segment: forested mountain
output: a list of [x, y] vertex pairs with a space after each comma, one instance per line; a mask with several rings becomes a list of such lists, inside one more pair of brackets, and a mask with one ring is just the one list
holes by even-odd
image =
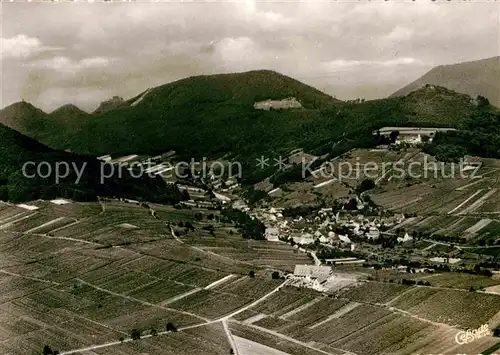
[[[255, 171], [255, 159], [261, 155], [272, 156], [284, 155], [296, 148], [302, 148], [317, 154], [338, 153], [356, 147], [374, 145], [372, 131], [383, 126], [413, 125], [420, 126], [445, 126], [458, 127], [461, 122], [477, 110], [477, 103], [470, 97], [445, 88], [430, 85], [422, 87], [406, 96], [369, 101], [341, 102], [305, 84], [273, 71], [262, 70], [242, 73], [190, 77], [148, 90], [127, 101], [113, 100], [120, 105], [86, 116], [82, 115], [68, 123], [63, 119], [47, 122], [47, 115], [31, 106], [26, 116], [9, 117], [10, 108], [3, 109], [2, 116], [7, 124], [15, 126], [22, 122], [31, 129], [24, 132], [50, 146], [62, 150], [69, 149], [74, 152], [96, 156], [107, 154], [121, 155], [130, 154], [155, 154], [171, 150], [178, 152], [181, 158], [218, 158], [224, 156], [241, 162], [247, 171]], [[302, 108], [271, 110], [267, 111], [254, 108], [254, 103], [268, 99], [279, 100], [294, 96], [301, 104]], [[247, 173], [248, 183], [263, 178]]]
[[391, 95], [390, 97], [403, 96], [408, 94], [427, 84], [442, 86], [455, 91], [466, 94], [474, 98], [480, 95], [488, 98], [491, 104], [500, 107], [500, 56], [490, 58], [449, 65], [437, 66], [416, 80]]
[[[110, 174], [111, 167], [102, 168], [102, 162], [93, 157], [58, 151], [48, 147], [31, 138], [27, 137], [12, 129], [0, 124], [0, 200], [17, 202], [33, 200], [41, 198], [50, 199], [57, 197], [63, 197], [85, 201], [94, 200], [99, 196], [117, 196], [144, 199], [169, 203], [176, 203], [183, 197], [175, 185], [168, 185], [159, 177], [154, 179], [147, 177], [133, 178], [126, 169], [122, 169], [122, 176], [118, 176], [118, 169], [114, 174]], [[61, 166], [64, 162], [68, 163], [70, 168], [66, 177], [56, 180], [56, 169], [59, 165], [60, 176], [66, 175], [66, 170]], [[53, 172], [47, 177], [41, 177], [49, 174], [49, 168]], [[37, 171], [38, 166], [42, 168]]]

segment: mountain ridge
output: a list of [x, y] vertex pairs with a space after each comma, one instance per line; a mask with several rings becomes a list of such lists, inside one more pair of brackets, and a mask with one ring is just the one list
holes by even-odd
[[395, 92], [388, 97], [393, 97], [404, 96], [427, 84], [442, 86], [458, 92], [463, 93], [475, 98], [479, 95], [486, 97], [495, 106], [500, 107], [500, 55], [494, 57], [446, 65], [440, 65], [433, 68], [414, 81]]
[[[102, 162], [93, 157], [55, 150], [0, 123], [0, 200], [16, 202], [63, 197], [81, 201], [94, 201], [99, 196], [119, 196], [133, 198], [142, 198], [170, 203], [174, 203], [182, 200], [182, 195], [175, 186], [166, 184], [163, 180], [146, 177], [133, 178], [126, 169], [119, 174], [114, 174], [107, 179], [103, 178]], [[66, 162], [71, 168], [67, 170], [58, 170], [62, 173], [57, 176], [58, 168]], [[37, 168], [42, 162], [45, 166], [42, 174]], [[45, 176], [49, 168], [49, 176]]]
[[[368, 147], [374, 144], [371, 132], [383, 126], [445, 126], [458, 127], [463, 119], [475, 111], [477, 105], [471, 97], [440, 87], [423, 87], [406, 96], [367, 101], [344, 102], [336, 99], [306, 84], [273, 71], [263, 70], [239, 73], [197, 76], [187, 78], [146, 90], [129, 100], [120, 100], [120, 106], [98, 113], [94, 113], [70, 123], [53, 123], [29, 135], [54, 148], [95, 156], [112, 154], [116, 156], [134, 154], [156, 155], [171, 150], [178, 152], [180, 159], [224, 157], [240, 161], [249, 171], [255, 168], [255, 159], [264, 155], [284, 155], [294, 149], [301, 148], [319, 155], [338, 152], [358, 147]], [[300, 108], [269, 110], [256, 109], [253, 103], [267, 99], [278, 100], [294, 96], [301, 104]], [[338, 140], [344, 140], [340, 147], [331, 148]]]

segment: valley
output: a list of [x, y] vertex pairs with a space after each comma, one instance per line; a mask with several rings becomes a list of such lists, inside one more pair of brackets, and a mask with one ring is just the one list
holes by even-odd
[[[442, 354], [478, 353], [494, 346], [499, 339], [490, 335], [469, 344], [457, 344], [454, 337], [460, 330], [488, 324], [493, 329], [498, 325], [500, 294], [488, 290], [500, 284], [498, 273], [488, 276], [460, 272], [482, 262], [485, 271], [493, 259], [479, 248], [496, 248], [496, 242], [479, 245], [481, 237], [497, 235], [494, 228], [500, 212], [496, 207], [497, 161], [487, 160], [479, 172], [484, 180], [480, 187], [458, 179], [435, 179], [411, 184], [399, 182], [387, 175], [368, 193], [382, 210], [393, 209], [394, 216], [376, 217], [389, 227], [381, 236], [402, 236], [401, 229], [415, 238], [388, 248], [365, 238], [362, 233], [348, 231], [356, 224], [349, 221], [365, 212], [338, 212], [319, 206], [310, 213], [301, 213], [306, 229], [288, 215], [286, 197], [295, 195], [284, 185], [285, 195], [265, 201], [266, 207], [246, 207], [237, 196], [239, 188], [223, 193], [230, 196], [232, 208], [191, 188], [193, 203], [185, 202], [183, 207], [141, 202], [126, 199], [100, 198], [98, 202], [50, 201], [36, 200], [19, 204], [1, 203], [0, 208], [0, 279], [5, 291], [0, 298], [1, 330], [0, 348], [3, 353], [15, 355], [38, 354], [44, 343], [61, 354], [130, 354], [142, 351], [160, 354], [192, 354], [199, 351], [217, 354], [345, 354], [410, 354], [440, 349]], [[225, 210], [236, 208], [256, 217], [269, 228], [278, 224], [279, 238], [275, 241], [242, 238], [240, 226], [225, 217]], [[297, 283], [297, 265], [314, 266], [313, 252], [320, 256], [320, 264], [329, 270], [328, 279], [321, 287], [311, 287], [307, 282]], [[322, 198], [343, 198], [331, 188], [353, 189], [365, 178], [361, 176], [342, 186], [339, 182], [314, 190], [315, 181], [291, 184], [290, 190], [302, 184], [319, 193]], [[364, 259], [364, 263], [327, 262], [323, 248], [341, 256], [352, 250], [353, 259]], [[349, 152], [348, 157], [362, 164], [383, 153], [360, 149]], [[403, 205], [400, 201], [412, 201], [415, 188], [435, 184], [418, 202]], [[435, 234], [446, 230], [464, 243], [441, 241]], [[398, 161], [401, 156], [422, 157], [411, 151], [388, 154]], [[459, 258], [458, 264], [436, 263], [433, 259]], [[345, 243], [335, 228], [343, 228], [352, 241]], [[311, 244], [305, 243], [304, 232], [321, 241]], [[425, 213], [415, 207], [426, 203]], [[321, 237], [313, 231], [320, 224]], [[289, 229], [280, 227], [286, 219]], [[185, 189], [192, 183], [184, 179]], [[419, 239], [419, 232], [429, 233]], [[495, 191], [487, 195], [482, 191]]]
[[[129, 100], [114, 96], [89, 113], [67, 104], [48, 114], [24, 100], [4, 108], [0, 113], [0, 353], [9, 355], [134, 354], [342, 355], [491, 354], [500, 347], [500, 162], [498, 109], [481, 96], [474, 97], [425, 82], [409, 92], [384, 99], [341, 101], [294, 79], [269, 69], [237, 73], [194, 76], [147, 89]], [[55, 173], [41, 176], [40, 165]], [[471, 337], [471, 329], [486, 329], [481, 333]], [[61, 166], [74, 168], [61, 176]]]

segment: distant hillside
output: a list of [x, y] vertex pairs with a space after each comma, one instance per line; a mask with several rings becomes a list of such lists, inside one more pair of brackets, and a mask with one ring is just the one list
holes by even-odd
[[489, 99], [490, 103], [500, 108], [500, 56], [486, 59], [455, 64], [438, 66], [434, 68], [413, 82], [394, 93], [391, 97], [403, 96], [427, 84], [442, 86], [460, 93], [466, 94], [474, 98], [481, 95]]
[[9, 105], [0, 111], [0, 123], [31, 137], [37, 138], [39, 139], [44, 137], [46, 132], [52, 132], [54, 129], [54, 125], [49, 118], [48, 114], [29, 103], [24, 101]]
[[[373, 145], [372, 130], [388, 125], [437, 126], [458, 127], [459, 123], [478, 108], [470, 97], [444, 88], [434, 87], [424, 87], [408, 96], [361, 102], [341, 102], [305, 84], [275, 72], [265, 70], [242, 73], [191, 77], [158, 87], [149, 89], [131, 99], [124, 101], [116, 108], [99, 113], [95, 113], [58, 127], [33, 133], [33, 137], [43, 137], [42, 142], [54, 148], [98, 156], [106, 154], [122, 155], [131, 154], [155, 154], [171, 150], [178, 152], [183, 159], [223, 157], [241, 162], [246, 170], [245, 176], [250, 182], [266, 176], [270, 171], [260, 172], [256, 177], [255, 159], [261, 155], [272, 156], [285, 155], [291, 150], [300, 148], [319, 154], [334, 154], [353, 148]], [[269, 99], [278, 100], [293, 96], [302, 104], [301, 108], [264, 111], [254, 108], [254, 102]]]
[[115, 96], [110, 99], [102, 102], [101, 103], [97, 109], [92, 112], [92, 114], [98, 115], [108, 111], [122, 107], [125, 107], [129, 105], [127, 102], [125, 102], [123, 98], [118, 96]]
[[77, 121], [81, 119], [89, 116], [89, 113], [82, 110], [76, 106], [71, 104], [67, 104], [58, 108], [50, 113], [48, 116], [56, 122], [61, 123], [69, 123]]
[[259, 70], [240, 73], [194, 76], [187, 78], [155, 88], [148, 93], [141, 104], [145, 106], [153, 106], [160, 105], [166, 108], [180, 107], [194, 104], [198, 106], [221, 103], [244, 106], [251, 105], [255, 102], [270, 99], [282, 99], [288, 97], [295, 97], [307, 108], [319, 108], [329, 104], [333, 101], [337, 101], [330, 96], [314, 88], [282, 74], [268, 70]]
[[[334, 140], [345, 123], [352, 124], [352, 129], [368, 129], [381, 120], [391, 121], [390, 117], [402, 121], [421, 122], [427, 124], [455, 124], [458, 118], [468, 114], [475, 108], [470, 99], [447, 90], [439, 90], [401, 100], [390, 99], [354, 104], [343, 103], [307, 85], [288, 77], [272, 71], [252, 71], [243, 73], [191, 77], [151, 89], [126, 102], [131, 106], [122, 107], [96, 115], [97, 119], [86, 120], [81, 128], [81, 134], [73, 138], [67, 148], [77, 151], [99, 155], [109, 153], [121, 154], [162, 151], [172, 149], [193, 156], [215, 156], [230, 153], [244, 156], [266, 148], [271, 151], [279, 149], [284, 151], [302, 146], [313, 146], [323, 141]], [[281, 99], [295, 96], [305, 108], [265, 112], [253, 108], [254, 102], [269, 99]], [[391, 112], [379, 118], [380, 112], [386, 112], [386, 108], [391, 108]], [[339, 117], [339, 112], [349, 118], [348, 123]]]
[[476, 111], [477, 107], [475, 102], [470, 96], [456, 92], [444, 87], [431, 85], [427, 85], [408, 94], [403, 101], [403, 110], [410, 121], [425, 123], [426, 121], [430, 126], [439, 125], [457, 126], [466, 118]]
[[37, 108], [30, 103], [24, 101], [11, 104], [0, 111], [0, 123], [36, 140], [47, 143], [53, 147], [61, 147], [68, 144], [69, 135], [75, 134], [83, 119], [90, 117], [88, 113], [71, 104], [65, 105], [60, 107], [49, 114]]
[[[143, 198], [149, 200], [175, 203], [181, 199], [181, 194], [175, 186], [167, 185], [159, 178], [153, 179], [146, 176], [138, 179], [132, 178], [125, 169], [121, 178], [117, 174], [101, 183], [101, 162], [92, 157], [72, 154], [54, 150], [0, 123], [0, 200], [7, 200], [15, 202], [33, 200], [41, 198], [50, 199], [57, 197], [65, 197], [77, 200], [95, 200], [97, 196], [117, 196], [137, 198]], [[58, 163], [66, 162], [77, 167], [79, 171], [83, 171], [79, 182], [73, 168], [68, 176], [56, 182], [54, 173], [47, 178], [37, 177], [35, 166], [41, 162], [49, 163], [53, 173]], [[26, 174], [33, 177], [26, 177], [22, 169], [25, 162], [32, 162], [26, 168]], [[43, 173], [48, 171], [45, 165]], [[61, 176], [65, 172], [61, 170]]]

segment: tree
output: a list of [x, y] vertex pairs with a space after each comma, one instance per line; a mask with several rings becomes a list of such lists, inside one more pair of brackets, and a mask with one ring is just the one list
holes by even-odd
[[474, 267], [474, 271], [476, 274], [480, 274], [481, 272], [481, 268], [479, 264], [476, 264]]
[[184, 189], [181, 193], [182, 199], [183, 200], [185, 201], [190, 200], [190, 196], [188, 191], [186, 190], [188, 189]]
[[51, 346], [45, 345], [43, 349], [43, 355], [52, 355], [54, 354], [52, 349], [49, 347]]
[[280, 279], [280, 275], [278, 271], [274, 271], [272, 274], [272, 279]]
[[139, 340], [141, 337], [141, 332], [139, 330], [135, 329], [134, 328], [131, 332], [131, 338], [134, 340]]
[[390, 134], [390, 141], [391, 143], [395, 143], [396, 140], [399, 135], [399, 131], [392, 131]]
[[353, 210], [357, 210], [357, 200], [355, 198], [351, 198], [348, 203], [344, 205], [344, 209], [352, 211]]
[[191, 222], [187, 221], [184, 224], [185, 228], [192, 231], [195, 231], [195, 227], [193, 226]]
[[480, 95], [478, 95], [476, 99], [477, 101], [477, 106], [480, 107], [486, 107], [490, 105], [490, 104], [489, 100], [485, 97]]
[[364, 179], [359, 185], [357, 188], [357, 192], [360, 193], [370, 190], [374, 188], [375, 188], [375, 182], [371, 179]]
[[152, 327], [151, 328], [150, 333], [152, 336], [156, 336], [157, 334], [158, 333], [156, 328]]
[[9, 200], [8, 195], [8, 191], [7, 186], [2, 186], [0, 181], [0, 200], [4, 201], [8, 201]]
[[254, 278], [255, 277], [255, 273], [252, 269], [249, 273], [249, 277]]
[[430, 137], [426, 135], [423, 135], [421, 138], [422, 142], [425, 143], [429, 142], [430, 141]]
[[172, 332], [177, 332], [177, 328], [173, 323], [169, 322], [168, 322], [166, 326], [166, 330]]

